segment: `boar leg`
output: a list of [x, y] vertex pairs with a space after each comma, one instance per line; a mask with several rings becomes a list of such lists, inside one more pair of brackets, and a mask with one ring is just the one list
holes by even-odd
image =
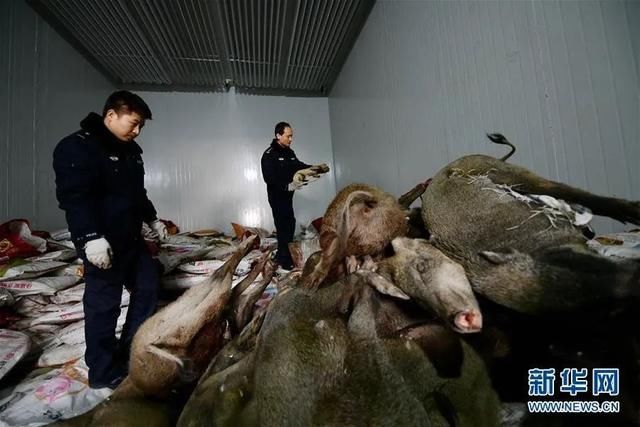
[[244, 242], [226, 263], [213, 274], [209, 282], [189, 289], [177, 300], [155, 315], [142, 325], [138, 334], [144, 332], [151, 335], [151, 339], [145, 340], [150, 345], [173, 347], [186, 347], [202, 326], [210, 320], [225, 307], [227, 298], [222, 297], [230, 292], [233, 273], [241, 260], [250, 248], [255, 236], [252, 236]]
[[319, 261], [311, 272], [312, 273], [306, 275], [304, 274], [300, 279], [299, 284], [302, 288], [312, 290], [317, 290], [335, 264], [339, 263], [340, 254], [343, 253], [340, 249], [340, 238], [334, 233], [325, 233], [324, 237], [328, 243], [327, 249], [322, 251]]
[[398, 202], [404, 209], [408, 210], [411, 204], [422, 195], [425, 191], [427, 187], [430, 182], [430, 179], [423, 182], [419, 183], [414, 187], [410, 190], [399, 197]]
[[234, 300], [240, 296], [255, 280], [260, 273], [265, 267], [269, 258], [271, 251], [267, 251], [260, 257], [253, 267], [249, 274], [239, 283], [233, 288], [232, 293], [232, 300]]
[[263, 271], [263, 279], [258, 283], [253, 283], [241, 294], [237, 296], [235, 300], [232, 301], [233, 307], [233, 317], [235, 328], [236, 330], [241, 331], [249, 321], [253, 313], [253, 309], [256, 302], [262, 295], [267, 286], [271, 283], [275, 271], [273, 263], [269, 261]]
[[563, 200], [567, 202], [581, 205], [590, 209], [594, 214], [613, 218], [619, 221], [640, 224], [640, 202], [616, 198], [600, 196], [557, 182], [546, 179], [531, 172], [521, 167], [510, 164], [505, 165], [489, 171], [489, 178], [497, 184], [515, 185], [514, 189], [519, 192], [530, 194], [546, 194]]
[[480, 255], [493, 264], [483, 276], [476, 276], [472, 281], [475, 290], [497, 303], [521, 312], [530, 313], [564, 312], [574, 310], [602, 299], [616, 299], [640, 295], [640, 268], [636, 262], [626, 260], [614, 261], [598, 254], [580, 245], [565, 245], [540, 251], [531, 255], [514, 250], [506, 252], [482, 251]]
[[194, 339], [204, 326], [221, 329], [220, 317], [230, 298], [232, 276], [239, 262], [250, 249], [255, 237], [250, 237], [241, 245], [227, 262], [211, 276], [209, 283], [199, 285], [188, 290], [178, 299], [154, 315], [141, 325], [133, 340], [130, 360], [129, 375], [137, 387], [147, 395], [164, 396], [179, 377], [178, 367], [183, 367], [184, 363], [177, 362], [186, 356]]

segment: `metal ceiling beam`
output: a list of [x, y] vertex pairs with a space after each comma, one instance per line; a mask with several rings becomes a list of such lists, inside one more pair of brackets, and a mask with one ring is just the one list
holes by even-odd
[[360, 4], [356, 10], [352, 23], [349, 27], [349, 31], [345, 37], [344, 43], [337, 47], [337, 51], [334, 62], [331, 67], [331, 69], [324, 81], [325, 87], [320, 90], [328, 96], [335, 82], [338, 74], [342, 68], [360, 33], [375, 3], [375, 0], [360, 0]]
[[173, 90], [224, 91], [226, 80], [244, 93], [310, 96], [328, 93], [371, 9], [375, 0], [26, 0], [42, 16], [93, 65], [113, 83], [151, 87], [157, 91], [163, 83]]
[[115, 76], [98, 60], [92, 52], [87, 49], [67, 27], [60, 22], [60, 21], [41, 0], [27, 0], [27, 4], [68, 43], [83, 57], [101, 74], [113, 85], [117, 85], [119, 82]]
[[176, 80], [188, 80], [188, 71], [185, 65], [174, 59], [180, 57], [179, 46], [172, 36], [172, 32], [162, 12], [157, 6], [163, 2], [145, 2], [144, 6], [138, 2], [129, 4], [130, 13], [134, 16], [139, 26], [143, 28], [145, 37], [152, 41], [154, 55], [162, 58], [161, 65], [170, 78], [172, 84], [176, 84]]
[[[116, 86], [119, 89], [135, 91], [166, 92], [206, 93], [227, 93], [226, 89], [222, 88], [215, 88], [209, 85], [181, 84], [164, 85], [164, 84], [132, 84], [121, 83]], [[235, 94], [241, 94], [261, 96], [309, 97], [326, 97], [324, 93], [314, 90], [302, 90], [275, 88], [257, 88], [235, 87]]]
[[[296, 30], [295, 26], [289, 31], [285, 31], [287, 25], [279, 25], [282, 32], [279, 44], [281, 49], [278, 64], [278, 73], [276, 83], [276, 87], [285, 88], [285, 78], [291, 58], [292, 48], [294, 41], [293, 34]], [[294, 20], [299, 11], [300, 6], [300, 2], [305, 0], [285, 0], [285, 12], [283, 22], [288, 23], [296, 22]]]

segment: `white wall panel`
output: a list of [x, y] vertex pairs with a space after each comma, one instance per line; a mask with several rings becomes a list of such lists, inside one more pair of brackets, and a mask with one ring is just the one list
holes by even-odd
[[[229, 232], [231, 221], [272, 228], [273, 224], [260, 171], [260, 156], [271, 141], [274, 123], [283, 120], [291, 122], [295, 131], [293, 147], [302, 160], [311, 163], [332, 162], [331, 141], [327, 98], [294, 98], [247, 96], [231, 94], [213, 94], [141, 93], [154, 112], [154, 117], [141, 136], [147, 171], [147, 189], [161, 216], [173, 220], [185, 230], [212, 226]], [[30, 219], [36, 228], [53, 229], [66, 226], [63, 212], [58, 209], [55, 194], [55, 181], [51, 163], [53, 149], [60, 139], [79, 128], [79, 123], [89, 111], [100, 112], [105, 99], [115, 88], [21, 0], [0, 1], [0, 52], [5, 60], [0, 62], [0, 221], [18, 217]], [[299, 222], [307, 222], [321, 215], [336, 191], [332, 173], [307, 187], [294, 196], [294, 205]]]
[[[230, 222], [273, 229], [273, 222], [260, 167], [261, 156], [272, 140], [275, 123], [287, 120], [295, 130], [292, 147], [301, 161], [311, 164], [326, 162], [333, 167], [327, 98], [296, 98], [240, 95], [232, 92], [225, 94], [167, 93], [139, 92], [153, 111], [153, 120], [148, 123], [138, 140], [144, 151], [147, 190], [161, 217], [171, 219], [184, 230], [213, 227], [226, 232], [231, 232]], [[294, 208], [299, 225], [323, 215], [327, 205], [335, 193], [335, 184], [332, 172], [294, 194]]]
[[[603, 194], [640, 200], [640, 122], [638, 77], [640, 42], [640, 6], [635, 1], [392, 1], [378, 0], [329, 97], [332, 136], [338, 189], [353, 181], [369, 181], [397, 194], [408, 189], [418, 181], [433, 175], [448, 162], [460, 156], [473, 153], [500, 154], [505, 149], [490, 145], [483, 136], [487, 132], [502, 132], [519, 148], [512, 161], [547, 177]], [[601, 232], [622, 228], [620, 224], [598, 219], [595, 224]]]
[[[627, 24], [626, 24], [630, 31], [631, 42], [635, 58], [635, 68], [637, 73], [640, 73], [640, 25], [637, 24], [640, 22], [640, 3], [636, 0], [625, 0]], [[640, 97], [640, 91], [636, 94]]]
[[9, 120], [8, 120], [10, 109], [10, 89], [9, 78], [12, 68], [12, 39], [13, 35], [12, 18], [12, 9], [9, 2], [0, 2], [0, 51], [3, 54], [4, 60], [0, 62], [0, 219], [5, 218], [8, 212], [8, 200], [9, 172], [8, 163], [9, 159], [8, 154], [9, 149], [8, 144]]
[[65, 226], [64, 215], [57, 207], [52, 159], [53, 148], [61, 138], [79, 128], [79, 122], [88, 111], [101, 109], [103, 102], [114, 87], [21, 0], [0, 1], [0, 53], [3, 59], [0, 64], [0, 221], [18, 217], [30, 219], [36, 228], [49, 229]]
[[[335, 172], [337, 182], [348, 183], [359, 181], [379, 185], [396, 183], [398, 170], [395, 164], [385, 168], [368, 161], [385, 159], [391, 162], [397, 162], [396, 146], [393, 140], [393, 131], [390, 126], [388, 104], [385, 88], [375, 88], [376, 82], [388, 82], [388, 69], [389, 63], [384, 56], [389, 53], [375, 47], [387, 44], [383, 21], [384, 15], [374, 7], [366, 25], [375, 27], [380, 31], [369, 31], [359, 36], [358, 43], [363, 48], [351, 52], [357, 62], [367, 63], [367, 70], [356, 68], [343, 69], [340, 77], [355, 84], [344, 86], [343, 91], [337, 93], [333, 101], [348, 106], [346, 110], [330, 110], [331, 121], [335, 120], [341, 125], [331, 129], [332, 137], [341, 139], [340, 150], [336, 152], [334, 147]], [[367, 58], [357, 58], [361, 53], [367, 53]], [[343, 112], [348, 114], [343, 117], [336, 117]], [[357, 140], [351, 139], [357, 136]]]

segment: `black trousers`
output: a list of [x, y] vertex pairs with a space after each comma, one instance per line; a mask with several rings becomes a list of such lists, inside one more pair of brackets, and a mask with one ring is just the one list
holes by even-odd
[[[131, 342], [139, 326], [154, 313], [158, 298], [158, 266], [140, 240], [135, 245], [114, 256], [111, 269], [101, 270], [89, 263], [84, 257], [86, 285], [83, 300], [85, 319], [85, 333], [86, 345], [85, 360], [89, 368], [89, 384], [93, 387], [106, 385], [115, 379], [126, 374], [127, 370]], [[119, 341], [116, 340], [115, 331], [118, 318], [121, 312], [120, 308], [123, 286], [127, 288], [131, 295], [126, 320]]]
[[293, 263], [288, 244], [293, 241], [295, 230], [296, 222], [293, 209], [293, 192], [288, 192], [282, 195], [276, 196], [269, 195], [269, 202], [271, 207], [277, 234], [278, 248], [276, 256], [276, 260], [282, 267], [290, 267]]

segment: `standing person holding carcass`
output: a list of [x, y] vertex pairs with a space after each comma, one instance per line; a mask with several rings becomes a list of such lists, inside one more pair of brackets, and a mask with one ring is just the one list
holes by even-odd
[[267, 186], [268, 199], [271, 207], [277, 235], [278, 247], [275, 261], [285, 270], [292, 270], [293, 262], [288, 246], [293, 240], [296, 224], [293, 208], [293, 193], [309, 182], [316, 179], [320, 174], [328, 171], [329, 167], [325, 164], [314, 166], [301, 162], [290, 147], [293, 139], [293, 130], [288, 122], [278, 122], [275, 127], [274, 132], [275, 136], [270, 145], [263, 154], [261, 160], [261, 166], [263, 178]]
[[[56, 176], [56, 193], [60, 208], [64, 210], [73, 242], [84, 263], [86, 284], [83, 300], [85, 319], [86, 352], [85, 359], [89, 369], [89, 384], [91, 388], [116, 387], [126, 375], [131, 341], [137, 329], [155, 310], [158, 297], [158, 269], [147, 249], [141, 234], [142, 223], [146, 222], [163, 241], [167, 236], [166, 226], [157, 218], [155, 208], [148, 198], [144, 184], [144, 166], [141, 156], [142, 150], [135, 140], [152, 114], [147, 104], [137, 95], [127, 91], [117, 91], [108, 96], [101, 116], [93, 112], [80, 122], [81, 129], [62, 139], [54, 149], [53, 164]], [[131, 296], [126, 321], [118, 343], [115, 336], [116, 325], [119, 314], [123, 285], [130, 291]]]

